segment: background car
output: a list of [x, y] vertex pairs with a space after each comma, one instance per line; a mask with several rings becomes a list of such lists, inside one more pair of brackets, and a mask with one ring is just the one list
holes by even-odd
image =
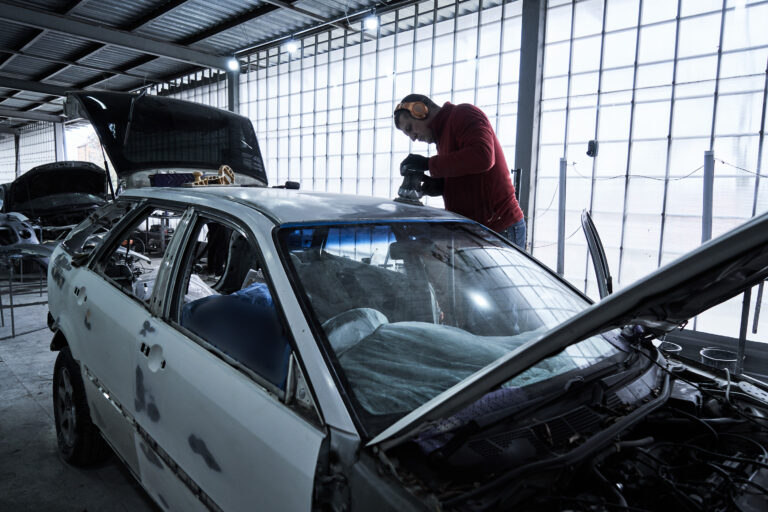
[[42, 226], [43, 234], [41, 241], [53, 240], [66, 235], [70, 229], [107, 200], [107, 175], [105, 170], [98, 166], [89, 162], [73, 161], [63, 161], [38, 166], [21, 175], [12, 182], [6, 191], [2, 207], [4, 213], [18, 212]]

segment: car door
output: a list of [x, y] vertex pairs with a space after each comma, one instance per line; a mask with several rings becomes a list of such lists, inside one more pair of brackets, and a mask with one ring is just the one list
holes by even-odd
[[[75, 356], [80, 362], [89, 399], [93, 420], [108, 440], [133, 471], [137, 471], [137, 454], [132, 419], [142, 408], [135, 391], [140, 377], [133, 364], [142, 339], [146, 334], [146, 324], [152, 316], [149, 307], [152, 290], [163, 259], [164, 253], [144, 254], [135, 251], [132, 236], [138, 225], [158, 218], [168, 210], [149, 206], [137, 214], [133, 221], [118, 228], [119, 232], [109, 234], [89, 267], [78, 268], [73, 274], [71, 292], [71, 308], [78, 310], [70, 313], [69, 318], [82, 318], [82, 323], [77, 326], [77, 335], [70, 342]], [[179, 221], [181, 210], [173, 210], [174, 218]]]
[[[156, 443], [159, 456], [168, 465], [175, 465], [177, 477], [197, 493], [209, 508], [227, 510], [310, 510], [317, 457], [324, 434], [318, 418], [285, 405], [285, 393], [291, 349], [289, 336], [251, 235], [235, 221], [209, 214], [199, 216], [184, 239], [183, 258], [176, 269], [173, 291], [168, 297], [167, 319], [150, 319], [143, 349], [137, 352], [136, 369], [143, 376], [136, 396], [146, 412], [135, 415], [138, 426]], [[143, 481], [150, 493], [159, 492], [154, 481]], [[212, 262], [226, 261], [223, 271]]]

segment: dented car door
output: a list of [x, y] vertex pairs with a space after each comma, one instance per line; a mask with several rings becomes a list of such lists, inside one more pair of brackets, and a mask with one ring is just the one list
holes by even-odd
[[[150, 493], [180, 492], [180, 487], [167, 480], [172, 475], [211, 510], [252, 510], [256, 503], [265, 510], [310, 510], [317, 455], [325, 432], [284, 404], [290, 348], [285, 331], [274, 323], [264, 326], [267, 322], [277, 319], [276, 308], [263, 319], [258, 311], [251, 312], [253, 293], [265, 298], [270, 288], [259, 280], [243, 287], [237, 278], [235, 289], [226, 289], [228, 269], [217, 283], [212, 283], [218, 290], [208, 289], [200, 276], [208, 278], [195, 258], [202, 253], [207, 233], [226, 231], [230, 252], [228, 264], [238, 267], [260, 266], [252, 261], [252, 240], [244, 229], [234, 223], [222, 224], [209, 217], [199, 217], [183, 238], [185, 246], [176, 251], [181, 261], [176, 261], [176, 282], [167, 284], [169, 303], [176, 295], [176, 313], [150, 320], [142, 350], [137, 352], [136, 374], [141, 376], [138, 399], [149, 414], [138, 413], [135, 420], [148, 439], [139, 441], [142, 482]], [[277, 351], [263, 353], [261, 358], [248, 358], [226, 346], [234, 337], [243, 336], [243, 344], [259, 340], [260, 334], [266, 336], [265, 341], [279, 343]], [[248, 265], [236, 265], [232, 260], [238, 255], [247, 259]], [[259, 366], [266, 358], [271, 360], [268, 370], [261, 372]], [[199, 287], [196, 295], [190, 290], [195, 284]], [[157, 449], [152, 449], [146, 440], [156, 443]]]

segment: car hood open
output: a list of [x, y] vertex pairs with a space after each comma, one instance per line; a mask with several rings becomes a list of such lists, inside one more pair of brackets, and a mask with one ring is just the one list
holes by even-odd
[[768, 274], [768, 213], [765, 213], [659, 269], [628, 287], [608, 296], [556, 327], [524, 344], [480, 371], [432, 399], [396, 422], [370, 441], [369, 445], [379, 445], [385, 449], [397, 444], [419, 432], [430, 422], [449, 416], [482, 396], [490, 390], [520, 373], [545, 358], [554, 355], [568, 346], [594, 335], [616, 328], [632, 324], [642, 326], [645, 330], [659, 334], [673, 330], [694, 316], [734, 296], [765, 279]]
[[[11, 183], [6, 193], [3, 206], [4, 211], [9, 212], [20, 211], [28, 215], [29, 209], [50, 209], [58, 207], [65, 208], [71, 204], [86, 202], [97, 204], [103, 203], [106, 199], [107, 182], [106, 177], [106, 171], [93, 163], [81, 161], [62, 161], [38, 166], [21, 175]], [[52, 196], [58, 196], [57, 200], [51, 200]]]
[[142, 171], [192, 169], [204, 171], [217, 170], [224, 164], [230, 166], [236, 174], [236, 183], [267, 186], [267, 178], [257, 139], [251, 121], [247, 118], [221, 109], [185, 101], [151, 95], [104, 92], [69, 93], [65, 105], [65, 113], [71, 118], [87, 118], [92, 124], [119, 177], [132, 184], [131, 176]]

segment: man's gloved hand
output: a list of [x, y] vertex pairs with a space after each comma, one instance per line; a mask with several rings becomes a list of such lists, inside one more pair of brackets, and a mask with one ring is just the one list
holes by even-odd
[[421, 198], [423, 194], [421, 186], [421, 182], [423, 178], [423, 171], [411, 171], [405, 175], [402, 183], [398, 191], [398, 196], [401, 198], [416, 201]]
[[440, 196], [443, 194], [445, 178], [433, 178], [426, 176], [422, 176], [422, 180], [421, 189], [424, 195], [431, 196]]
[[412, 172], [423, 172], [428, 170], [428, 157], [416, 154], [410, 154], [400, 163], [400, 172], [402, 177]]

